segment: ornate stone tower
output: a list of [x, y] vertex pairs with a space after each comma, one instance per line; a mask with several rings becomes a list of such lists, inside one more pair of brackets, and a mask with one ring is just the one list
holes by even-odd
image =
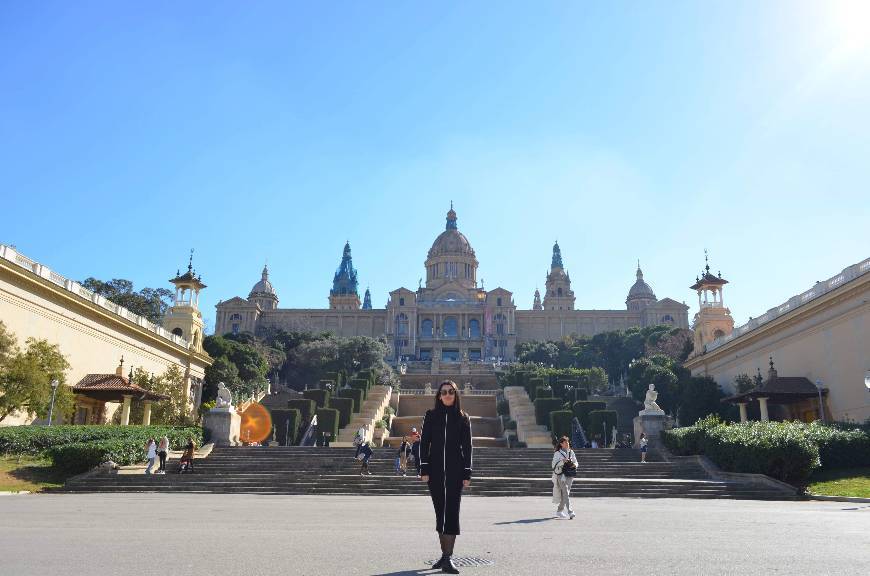
[[372, 310], [371, 296], [369, 288], [367, 288], [364, 295], [364, 299], [362, 307], [362, 309], [367, 310]]
[[465, 235], [458, 231], [457, 216], [451, 203], [451, 207], [447, 214], [445, 230], [437, 237], [428, 253], [425, 265], [427, 273], [426, 284], [427, 289], [438, 289], [449, 284], [454, 286], [458, 289], [473, 289], [477, 287], [476, 278], [478, 263], [474, 251]]
[[264, 265], [261, 280], [254, 285], [248, 297], [248, 301], [258, 304], [262, 310], [272, 310], [277, 309], [278, 303], [278, 297], [271, 283], [268, 278], [268, 267]]
[[175, 278], [169, 280], [177, 287], [173, 303], [163, 320], [163, 327], [171, 332], [188, 340], [193, 351], [202, 352], [203, 329], [204, 327], [202, 315], [198, 308], [199, 292], [206, 287], [201, 278], [195, 272], [192, 265], [192, 250], [187, 272], [183, 275], [178, 272]]
[[724, 306], [723, 295], [723, 286], [728, 283], [721, 275], [721, 271], [717, 276], [712, 274], [705, 254], [705, 267], [700, 277], [696, 277], [696, 282], [690, 288], [697, 291], [699, 300], [699, 309], [694, 318], [694, 348], [693, 355], [704, 353], [704, 346], [717, 338], [729, 335], [733, 332], [734, 321], [730, 314], [730, 310]]
[[553, 247], [553, 252], [551, 265], [551, 269], [547, 276], [545, 285], [546, 291], [542, 305], [545, 310], [573, 310], [575, 301], [574, 293], [571, 289], [571, 284], [570, 277], [564, 269], [562, 259], [560, 248], [557, 241]]
[[329, 303], [331, 309], [340, 310], [358, 310], [361, 306], [358, 290], [357, 272], [353, 266], [349, 242], [345, 243], [342, 259], [339, 267], [334, 275], [333, 286], [330, 292]]
[[536, 288], [534, 295], [533, 310], [543, 310], [540, 294], [539, 290], [537, 289]]
[[657, 299], [651, 287], [643, 280], [643, 274], [638, 260], [638, 266], [636, 272], [636, 281], [630, 289], [626, 301], [627, 310], [632, 311], [641, 311], [656, 303]]

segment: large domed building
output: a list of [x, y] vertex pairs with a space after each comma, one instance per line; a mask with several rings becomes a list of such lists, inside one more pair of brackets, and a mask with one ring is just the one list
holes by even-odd
[[652, 288], [645, 281], [638, 263], [635, 283], [629, 288], [625, 310], [575, 310], [576, 297], [557, 242], [553, 247], [550, 269], [546, 275], [543, 301], [536, 289], [532, 309], [517, 309], [512, 292], [501, 287], [486, 291], [477, 278], [479, 262], [468, 238], [459, 230], [457, 214], [451, 204], [444, 229], [433, 242], [425, 260], [426, 280], [415, 290], [402, 287], [390, 292], [387, 306], [382, 309], [372, 309], [369, 291], [361, 305], [358, 289], [358, 272], [353, 266], [350, 244], [346, 244], [328, 296], [329, 307], [321, 309], [278, 309], [278, 295], [269, 281], [267, 267], [246, 300], [236, 297], [217, 305], [216, 333], [239, 332], [261, 333], [268, 329], [327, 331], [343, 336], [386, 337], [393, 347], [393, 359], [403, 359], [430, 366], [432, 373], [441, 373], [453, 363], [473, 362], [497, 358], [512, 360], [516, 343], [537, 340], [557, 340], [572, 334], [591, 336], [601, 332], [661, 324], [688, 329], [688, 306], [667, 298], [658, 301]]

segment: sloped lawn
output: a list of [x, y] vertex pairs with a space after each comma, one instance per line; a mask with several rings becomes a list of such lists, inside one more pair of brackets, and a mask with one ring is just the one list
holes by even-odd
[[6, 456], [0, 456], [0, 491], [25, 491], [38, 492], [48, 488], [55, 488], [61, 486], [66, 479], [66, 475], [55, 470], [50, 459], [36, 456]]
[[870, 498], [870, 466], [860, 468], [849, 468], [818, 472], [811, 477], [807, 489], [809, 493], [832, 496], [842, 496]]

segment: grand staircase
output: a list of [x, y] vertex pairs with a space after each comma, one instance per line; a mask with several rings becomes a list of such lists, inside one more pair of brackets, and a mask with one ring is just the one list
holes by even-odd
[[[413, 476], [413, 470], [409, 464], [410, 476], [397, 476], [394, 471], [395, 449], [376, 449], [370, 463], [371, 476], [360, 476], [353, 448], [261, 447], [216, 447], [208, 457], [196, 461], [193, 473], [181, 475], [172, 473], [176, 463], [169, 462], [169, 473], [165, 475], [123, 474], [96, 475], [69, 480], [62, 490], [68, 492], [148, 492], [296, 494], [401, 495], [423, 495], [428, 493], [425, 485]], [[576, 450], [580, 463], [577, 477], [572, 488], [572, 497], [589, 497], [789, 499], [794, 497], [765, 486], [736, 484], [710, 480], [702, 467], [691, 460], [638, 462], [638, 452], [628, 449]], [[549, 497], [553, 494], [550, 473], [551, 449], [474, 448], [474, 476], [471, 486], [464, 494], [479, 496], [532, 496]]]

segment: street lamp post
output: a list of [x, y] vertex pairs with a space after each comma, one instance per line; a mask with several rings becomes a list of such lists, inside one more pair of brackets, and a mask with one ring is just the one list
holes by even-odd
[[818, 391], [819, 397], [819, 409], [820, 419], [822, 423], [825, 424], [825, 419], [823, 406], [822, 401], [822, 380], [816, 380], [816, 386]]
[[51, 426], [52, 422], [53, 414], [53, 406], [55, 401], [56, 393], [59, 383], [58, 379], [52, 379], [51, 382], [52, 393], [48, 418], [48, 426]]

